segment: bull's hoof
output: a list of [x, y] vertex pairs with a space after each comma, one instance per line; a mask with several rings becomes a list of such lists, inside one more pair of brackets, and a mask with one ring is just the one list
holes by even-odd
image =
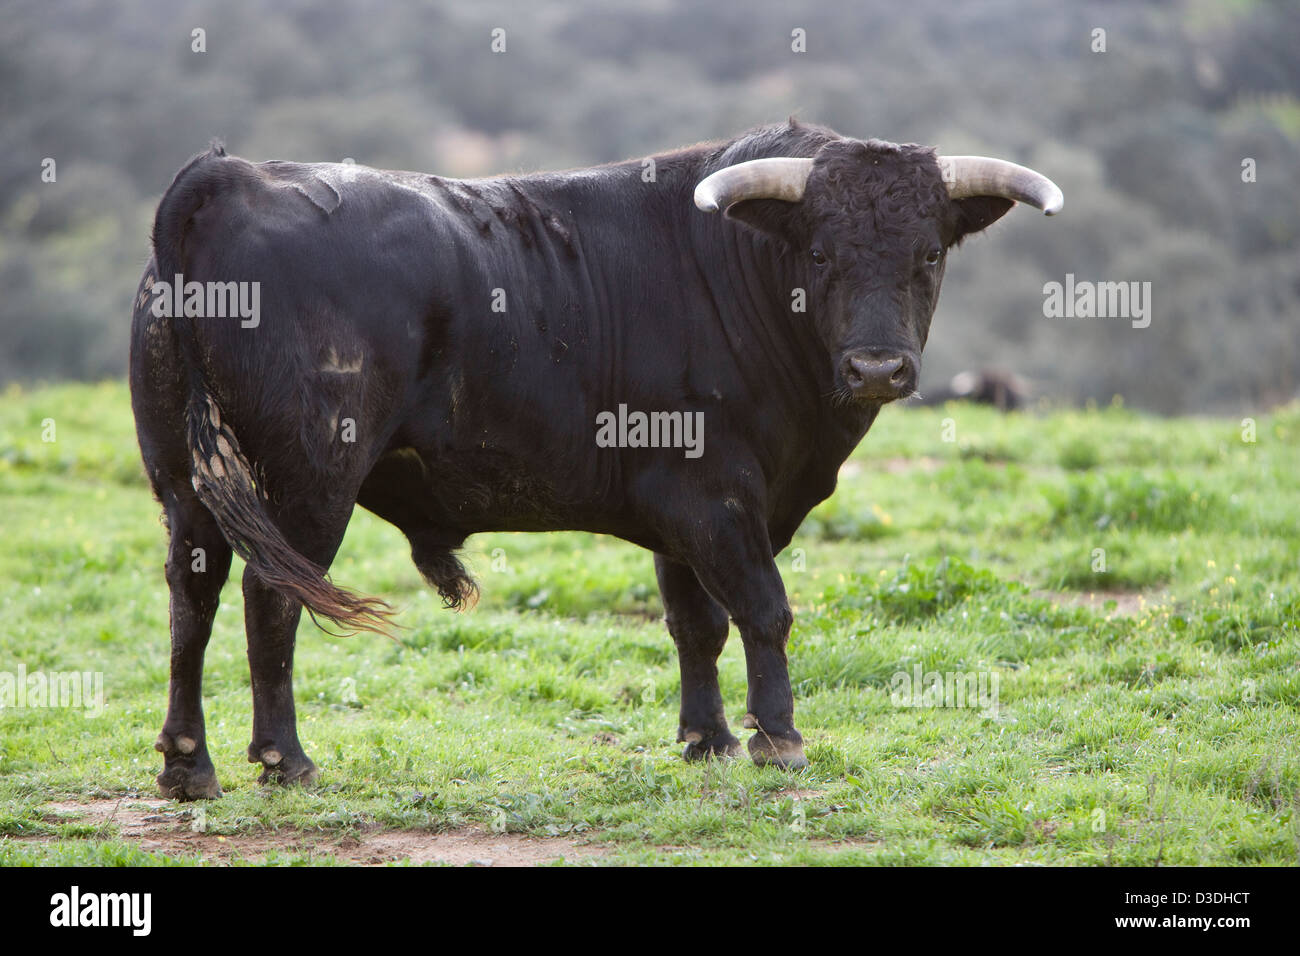
[[284, 786], [297, 785], [309, 787], [318, 782], [319, 774], [313, 762], [302, 752], [283, 753], [275, 748], [267, 748], [259, 751], [250, 746], [248, 758], [251, 763], [261, 763], [264, 768], [258, 779], [259, 784], [264, 786], [275, 785]]
[[739, 756], [742, 752], [740, 741], [725, 728], [708, 735], [698, 731], [679, 730], [678, 740], [687, 743], [682, 755], [688, 762], [718, 758], [731, 758]]
[[165, 798], [183, 801], [220, 798], [223, 793], [212, 766], [202, 767], [186, 767], [179, 765], [166, 766], [156, 779], [160, 794]]
[[752, 761], [759, 766], [774, 766], [789, 770], [799, 770], [810, 765], [804, 753], [802, 738], [793, 730], [794, 737], [782, 736], [772, 736], [760, 730], [748, 741], [748, 748]]
[[221, 798], [222, 792], [214, 768], [204, 748], [198, 747], [198, 741], [191, 737], [181, 736], [173, 737], [165, 733], [160, 734], [154, 746], [165, 757], [164, 770], [155, 778], [160, 792], [164, 798], [184, 801]]

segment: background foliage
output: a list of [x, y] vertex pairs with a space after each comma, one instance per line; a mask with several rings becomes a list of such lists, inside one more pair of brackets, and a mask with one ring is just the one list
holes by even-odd
[[[801, 10], [775, 0], [698, 4], [677, 0], [527, 4], [489, 0], [466, 3], [342, 2], [137, 2], [8, 0], [0, 27], [0, 381], [120, 376], [125, 368], [129, 302], [147, 253], [151, 211], [177, 168], [215, 135], [249, 159], [355, 160], [372, 165], [471, 175], [593, 164], [726, 136], [794, 113], [852, 135], [936, 144], [952, 153], [983, 152], [1037, 166], [1063, 186], [1068, 202], [1062, 219], [1013, 216], [953, 258], [922, 383], [932, 387], [960, 368], [999, 364], [1029, 377], [1040, 394], [1076, 401], [1122, 394], [1129, 403], [1164, 411], [1257, 411], [1296, 394], [1300, 351], [1300, 280], [1295, 253], [1300, 224], [1300, 15], [1294, 2], [1171, 0], [1117, 4], [1105, 2], [828, 0]], [[1152, 326], [1135, 331], [1127, 321], [1044, 319], [1042, 285], [1072, 272], [1080, 279], [1153, 282]], [[506, 29], [507, 52], [489, 51], [493, 27]], [[1257, 160], [1258, 182], [1242, 183], [1242, 158]], [[41, 161], [57, 160], [57, 183], [40, 182]], [[190, 50], [193, 28], [207, 30], [207, 53]], [[1107, 30], [1107, 52], [1091, 52], [1093, 29]], [[807, 53], [790, 51], [795, 27], [807, 32]]]

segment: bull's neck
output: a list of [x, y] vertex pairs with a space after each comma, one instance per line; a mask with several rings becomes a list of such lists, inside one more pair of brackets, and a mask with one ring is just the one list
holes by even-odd
[[[651, 281], [656, 309], [661, 315], [693, 324], [689, 336], [696, 354], [727, 367], [724, 379], [740, 385], [743, 393], [726, 396], [736, 407], [754, 408], [755, 417], [772, 426], [773, 448], [766, 456], [774, 463], [810, 453], [802, 444], [812, 443], [817, 454], [846, 457], [874, 418], [874, 409], [832, 406], [831, 358], [817, 333], [811, 295], [795, 296], [802, 283], [790, 250], [719, 213], [702, 213], [693, 203], [694, 186], [716, 168], [719, 146], [702, 146], [654, 157], [653, 166], [639, 160], [567, 174], [544, 174], [516, 181], [545, 206], [570, 212], [580, 237], [587, 280], [605, 302], [616, 303], [627, 293], [628, 273], [664, 270]], [[619, 183], [615, 198], [593, 202], [592, 195]], [[616, 242], [609, 237], [611, 216], [622, 230]], [[630, 345], [638, 339], [631, 334], [624, 340]], [[630, 357], [613, 356], [620, 365]]]
[[778, 404], [798, 429], [792, 433], [816, 443], [816, 455], [846, 458], [870, 426], [878, 409], [857, 404], [833, 404], [833, 360], [818, 330], [817, 304], [796, 261], [797, 252], [720, 213], [702, 214], [691, 203], [685, 216], [697, 262], [709, 264], [703, 271], [734, 358], [760, 402]]

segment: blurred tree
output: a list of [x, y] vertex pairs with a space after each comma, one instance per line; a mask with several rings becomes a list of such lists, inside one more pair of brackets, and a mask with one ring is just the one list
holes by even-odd
[[[975, 365], [1007, 366], [1034, 379], [1039, 393], [1077, 401], [1122, 393], [1129, 402], [1165, 411], [1253, 406], [1294, 396], [1300, 367], [1300, 203], [1300, 20], [1294, 0], [1146, 0], [1142, 2], [999, 0], [957, 5], [947, 0], [828, 0], [800, 9], [780, 0], [597, 2], [337, 0], [151, 0], [129, 5], [90, 0], [8, 0], [0, 34], [0, 380], [118, 375], [124, 371], [131, 295], [146, 256], [153, 207], [180, 165], [215, 136], [251, 159], [340, 160], [466, 176], [560, 168], [643, 155], [796, 115], [851, 135], [936, 144], [947, 152], [985, 152], [1036, 165], [1062, 184], [1068, 203], [1060, 222], [1018, 215], [971, 242], [952, 260], [921, 386]], [[1139, 331], [1122, 320], [1059, 320], [1042, 315], [1042, 286], [1071, 273], [1084, 280], [1152, 282], [1153, 324]], [[58, 182], [41, 182], [41, 162], [56, 159]], [[1106, 29], [1106, 52], [1091, 49], [1096, 28]], [[505, 30], [505, 52], [491, 50], [494, 29]], [[206, 53], [191, 49], [196, 28], [205, 30]], [[1254, 160], [1255, 182], [1241, 178], [1245, 158]]]

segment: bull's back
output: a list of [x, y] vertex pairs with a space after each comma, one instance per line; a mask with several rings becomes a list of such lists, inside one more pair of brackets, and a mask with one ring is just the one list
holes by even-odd
[[[713, 350], [689, 347], [685, 332], [700, 326], [662, 297], [682, 289], [653, 272], [657, 257], [621, 251], [622, 270], [587, 259], [592, 247], [609, 252], [613, 236], [589, 244], [562, 200], [527, 199], [506, 182], [469, 185], [424, 176], [329, 164], [254, 163], [215, 155], [191, 170], [183, 191], [190, 199], [166, 229], [175, 270], [186, 284], [234, 286], [248, 308], [232, 314], [166, 319], [159, 337], [176, 356], [175, 323], [188, 322], [201, 375], [252, 459], [271, 473], [305, 470], [323, 478], [410, 449], [422, 460], [422, 490], [436, 498], [436, 514], [471, 530], [581, 527], [618, 532], [636, 521], [626, 497], [649, 453], [596, 446], [597, 415], [625, 404], [633, 410], [695, 412], [731, 392], [713, 373], [697, 382], [672, 372], [672, 365]], [[159, 261], [155, 281], [175, 283], [170, 267]], [[136, 343], [149, 342], [152, 321], [144, 319]], [[604, 216], [588, 227], [610, 228]]]

